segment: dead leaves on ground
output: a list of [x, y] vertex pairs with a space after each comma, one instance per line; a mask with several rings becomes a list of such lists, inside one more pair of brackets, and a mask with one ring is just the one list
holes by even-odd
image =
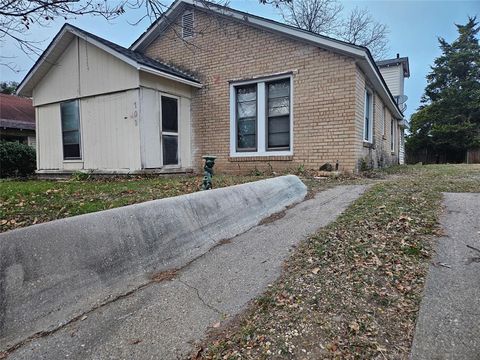
[[[407, 358], [412, 338], [426, 272], [431, 254], [431, 235], [441, 235], [441, 230], [438, 225], [442, 189], [452, 190], [452, 182], [437, 176], [434, 169], [430, 174], [422, 168], [417, 176], [399, 176], [376, 185], [340, 217], [336, 222], [302, 244], [285, 266], [285, 273], [279, 281], [260, 297], [244, 316], [240, 324], [225, 332], [224, 336], [206, 345], [200, 355], [206, 359], [261, 358], [286, 358], [313, 359], [324, 358], [347, 359], [387, 359]], [[479, 183], [469, 187], [470, 180], [467, 176], [466, 183], [456, 182], [459, 189], [477, 189]]]

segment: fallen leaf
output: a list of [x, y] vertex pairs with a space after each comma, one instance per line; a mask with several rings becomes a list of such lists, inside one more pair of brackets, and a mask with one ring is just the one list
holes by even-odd
[[352, 322], [349, 326], [350, 330], [353, 332], [358, 332], [360, 328], [359, 324], [356, 322]]
[[321, 268], [317, 267], [313, 269], [312, 268], [311, 272], [316, 275], [320, 270], [320, 269]]

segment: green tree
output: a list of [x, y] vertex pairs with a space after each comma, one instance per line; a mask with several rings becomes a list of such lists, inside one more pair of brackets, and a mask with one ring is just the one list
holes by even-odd
[[14, 94], [18, 86], [18, 83], [14, 81], [1, 81], [0, 84], [0, 93], [5, 94], [10, 94], [8, 95]]
[[422, 100], [422, 104], [417, 111], [411, 118], [410, 134], [407, 138], [406, 144], [407, 152], [414, 155], [424, 151], [432, 155], [430, 159], [435, 158], [450, 162], [463, 161], [465, 153], [468, 149], [480, 147], [480, 48], [477, 35], [480, 30], [476, 17], [470, 17], [465, 25], [457, 25], [458, 38], [450, 44], [443, 38], [438, 38], [442, 52], [440, 57], [436, 58], [430, 72], [427, 76], [427, 84]]

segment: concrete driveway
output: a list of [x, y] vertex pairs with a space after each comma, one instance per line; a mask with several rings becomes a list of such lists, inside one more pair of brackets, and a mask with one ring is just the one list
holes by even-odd
[[283, 217], [256, 227], [214, 248], [179, 271], [171, 281], [153, 283], [128, 295], [92, 311], [84, 316], [54, 332], [21, 344], [7, 359], [176, 359], [186, 355], [194, 348], [195, 341], [202, 339], [212, 325], [230, 318], [244, 309], [249, 301], [259, 295], [280, 275], [282, 263], [296, 244], [332, 221], [366, 190], [366, 186], [340, 186], [317, 194], [315, 198], [305, 201], [286, 211]]
[[415, 360], [431, 359], [438, 360], [454, 359], [469, 360], [480, 360], [480, 193], [446, 193], [444, 197], [445, 212], [441, 222], [447, 234], [438, 240], [436, 257], [430, 267], [415, 333], [411, 356]]

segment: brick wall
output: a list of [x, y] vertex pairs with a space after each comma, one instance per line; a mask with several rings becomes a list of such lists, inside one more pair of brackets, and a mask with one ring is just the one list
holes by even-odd
[[[358, 125], [355, 121], [356, 113], [356, 95], [357, 73], [355, 63], [353, 59], [269, 32], [251, 27], [233, 20], [221, 18], [196, 9], [194, 15], [195, 36], [185, 41], [180, 38], [181, 30], [174, 24], [150, 45], [145, 53], [149, 56], [193, 72], [205, 85], [203, 89], [197, 90], [192, 101], [193, 140], [193, 160], [199, 170], [202, 155], [212, 154], [217, 156], [216, 170], [220, 172], [249, 172], [256, 168], [261, 171], [268, 170], [278, 171], [297, 168], [302, 165], [306, 168], [317, 168], [327, 162], [334, 163], [338, 160], [341, 171], [354, 171], [358, 162]], [[271, 157], [230, 158], [230, 139], [229, 82], [233, 80], [245, 80], [284, 72], [292, 72], [293, 100], [293, 156]]]
[[[385, 131], [382, 135], [383, 119], [383, 113], [384, 103], [375, 91], [372, 90], [373, 94], [373, 139], [372, 144], [368, 144], [363, 141], [364, 113], [365, 101], [365, 90], [366, 86], [373, 89], [366, 81], [366, 77], [358, 67], [356, 70], [356, 87], [355, 122], [356, 131], [358, 135], [355, 142], [355, 152], [357, 160], [357, 170], [363, 160], [367, 166], [376, 167], [380, 167], [398, 164], [398, 153], [399, 147], [398, 136], [400, 129], [388, 108], [385, 108]], [[391, 124], [392, 120], [396, 129], [395, 151], [392, 153], [390, 148], [391, 134]]]

